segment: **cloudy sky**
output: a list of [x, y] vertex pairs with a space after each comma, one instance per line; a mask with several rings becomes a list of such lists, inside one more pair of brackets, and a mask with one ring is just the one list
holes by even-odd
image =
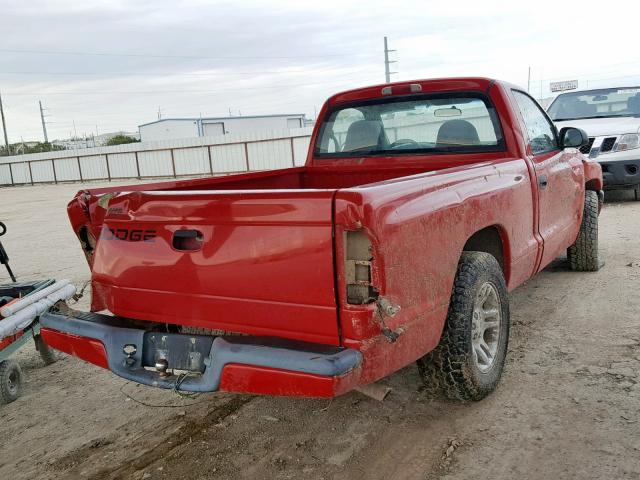
[[527, 87], [528, 70], [531, 66], [531, 91], [536, 97], [549, 96], [549, 81], [579, 79], [581, 87], [640, 84], [640, 53], [636, 45], [640, 4], [636, 1], [488, 1], [377, 1], [325, 0], [318, 2], [281, 0], [221, 2], [197, 0], [0, 0], [0, 84], [10, 141], [43, 139], [37, 100], [47, 108], [50, 139], [70, 137], [75, 125], [78, 135], [123, 130], [136, 131], [139, 124], [156, 120], [159, 108], [163, 117], [244, 115], [278, 113], [306, 113], [311, 118], [327, 96], [341, 90], [384, 81], [382, 37], [388, 35], [398, 73], [391, 78], [401, 80], [444, 76], [481, 75], [504, 79]]

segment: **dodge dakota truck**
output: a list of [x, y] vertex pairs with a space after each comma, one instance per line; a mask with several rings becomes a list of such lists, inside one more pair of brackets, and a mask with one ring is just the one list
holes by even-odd
[[640, 199], [640, 87], [617, 87], [564, 93], [557, 96], [548, 109], [549, 116], [561, 127], [569, 126], [584, 129], [589, 137], [589, 143], [581, 147], [581, 152], [591, 159], [599, 162], [603, 170], [604, 190], [625, 189], [633, 189], [636, 201]]
[[368, 385], [416, 361], [425, 383], [453, 398], [479, 400], [494, 390], [503, 370], [509, 332], [509, 293], [566, 251], [573, 270], [590, 271], [599, 269], [597, 231], [602, 185], [601, 167], [577, 151], [589, 141], [584, 132], [575, 128], [557, 129], [542, 109], [524, 90], [510, 84], [484, 78], [456, 78], [390, 83], [334, 94], [323, 106], [311, 139], [306, 166], [228, 176], [81, 190], [70, 203], [67, 212], [91, 270], [92, 312], [80, 312], [61, 303], [41, 317], [42, 337], [52, 347], [95, 364], [137, 383], [192, 392], [219, 391], [329, 398]]

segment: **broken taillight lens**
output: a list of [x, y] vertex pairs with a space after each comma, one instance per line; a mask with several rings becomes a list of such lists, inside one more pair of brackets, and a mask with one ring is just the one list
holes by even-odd
[[87, 226], [82, 226], [79, 230], [77, 235], [81, 243], [82, 248], [90, 265], [92, 264], [93, 256], [97, 242], [95, 238]]
[[345, 279], [347, 294], [347, 303], [352, 304], [364, 304], [374, 302], [378, 296], [378, 290], [373, 286], [372, 279], [372, 271], [373, 251], [371, 243], [366, 233], [362, 230], [345, 232]]

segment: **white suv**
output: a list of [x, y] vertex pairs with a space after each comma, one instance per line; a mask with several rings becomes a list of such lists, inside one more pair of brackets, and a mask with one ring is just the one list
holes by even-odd
[[636, 200], [640, 199], [640, 87], [620, 87], [570, 92], [558, 95], [547, 109], [549, 115], [559, 128], [568, 126], [580, 128], [586, 131], [589, 137], [589, 144], [582, 147], [581, 152], [602, 165], [604, 189], [634, 189]]

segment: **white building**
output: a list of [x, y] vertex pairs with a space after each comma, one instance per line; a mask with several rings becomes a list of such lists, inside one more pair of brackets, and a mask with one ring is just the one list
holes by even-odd
[[209, 136], [217, 136], [227, 134], [237, 134], [274, 131], [301, 128], [306, 126], [305, 114], [278, 114], [272, 115], [221, 117], [162, 119], [139, 126], [140, 139], [144, 142], [148, 141]]

